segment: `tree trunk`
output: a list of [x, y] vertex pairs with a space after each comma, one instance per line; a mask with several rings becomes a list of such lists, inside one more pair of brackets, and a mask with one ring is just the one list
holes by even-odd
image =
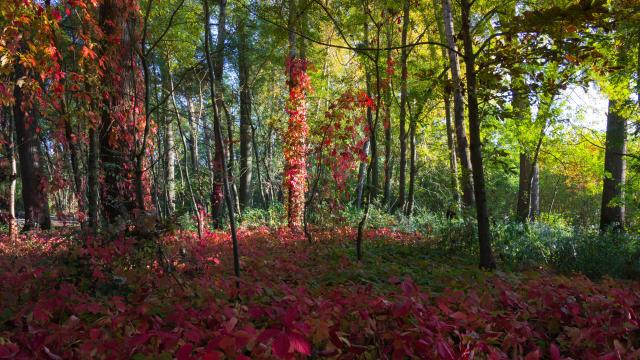
[[[240, 272], [239, 253], [236, 226], [233, 199], [230, 192], [230, 187], [227, 175], [227, 166], [222, 145], [223, 140], [220, 123], [220, 119], [217, 108], [218, 107], [213, 105], [214, 121], [214, 133], [216, 137], [215, 142], [220, 145], [219, 153], [221, 156], [221, 161], [220, 165], [223, 190], [225, 197], [229, 219], [233, 250], [233, 257], [234, 273], [236, 277], [240, 277]], [[216, 94], [214, 82], [214, 65], [209, 51], [210, 45], [210, 14], [207, 0], [203, 2], [205, 21], [205, 56], [207, 64], [207, 69], [209, 77], [210, 94], [215, 105]], [[221, 13], [223, 9], [222, 3], [227, 0], [221, 0]], [[235, 284], [239, 288], [239, 282]]]
[[481, 142], [479, 108], [477, 94], [477, 81], [475, 67], [475, 55], [473, 51], [473, 40], [471, 34], [470, 25], [471, 5], [469, 0], [461, 0], [462, 16], [462, 34], [464, 46], [465, 61], [467, 80], [468, 113], [469, 119], [471, 160], [473, 169], [473, 183], [475, 198], [478, 228], [480, 259], [480, 267], [486, 269], [495, 269], [495, 264], [491, 247], [491, 238], [488, 209], [486, 199], [486, 194]]
[[517, 203], [516, 214], [518, 221], [525, 222], [529, 220], [531, 195], [530, 190], [531, 169], [532, 167], [531, 161], [527, 155], [523, 153], [520, 153], [519, 158], [519, 181]]
[[399, 140], [400, 144], [399, 192], [397, 206], [400, 211], [405, 211], [405, 200], [406, 196], [405, 192], [406, 174], [406, 152], [407, 148], [406, 139], [406, 118], [407, 96], [407, 79], [408, 73], [407, 64], [408, 50], [406, 46], [407, 42], [407, 37], [409, 22], [409, 0], [404, 0], [403, 11], [403, 19], [401, 41], [402, 46], [401, 51], [401, 69], [400, 98], [399, 121]]
[[540, 211], [540, 199], [539, 176], [539, 166], [537, 161], [533, 168], [533, 172], [531, 180], [530, 199], [530, 209], [529, 219], [532, 223], [539, 217]]
[[417, 115], [409, 111], [410, 122], [409, 129], [409, 136], [410, 154], [409, 158], [410, 162], [409, 179], [409, 187], [405, 215], [410, 216], [412, 215], [414, 210], [415, 192], [415, 187], [417, 167], [416, 146], [416, 119]]
[[[41, 155], [38, 136], [38, 123], [37, 118], [27, 118], [24, 108], [25, 106], [22, 89], [19, 85], [15, 85], [13, 94], [15, 101], [13, 108], [13, 118], [16, 134], [17, 147], [20, 164], [20, 174], [22, 181], [22, 195], [25, 214], [25, 220], [23, 231], [39, 228], [48, 230], [51, 226], [47, 193], [47, 181], [41, 169]], [[21, 78], [26, 75], [22, 65], [16, 65], [16, 79]], [[38, 111], [29, 111], [32, 115]]]
[[8, 169], [2, 169], [2, 175], [8, 175], [9, 185], [7, 193], [7, 204], [6, 224], [9, 231], [9, 236], [11, 241], [17, 240], [18, 231], [15, 208], [17, 175], [17, 166], [15, 152], [16, 145], [15, 136], [15, 128], [12, 116], [10, 114], [10, 108], [0, 107], [0, 125], [4, 134], [3, 140], [5, 141], [6, 156], [8, 160]]
[[[222, 77], [223, 62], [211, 59], [210, 48], [211, 37], [209, 24], [210, 18], [205, 19], [206, 24], [205, 31], [205, 55], [211, 64], [208, 68], [209, 74], [210, 93], [212, 97], [213, 113], [214, 158], [213, 159], [212, 170], [214, 174], [214, 179], [213, 190], [211, 194], [212, 219], [214, 228], [222, 228], [222, 218], [224, 207], [224, 197], [223, 174], [225, 171], [222, 166], [224, 159], [224, 150], [220, 116], [222, 95], [216, 93], [219, 88], [218, 79]], [[220, 0], [220, 7], [222, 22], [222, 27], [220, 18], [218, 24], [218, 43], [216, 47], [216, 58], [221, 57], [223, 49], [224, 43], [219, 40], [224, 40], [224, 21], [226, 4], [226, 0]], [[205, 10], [208, 17], [208, 0], [204, 0]]]
[[[364, 187], [366, 182], [367, 162], [363, 161], [359, 163], [358, 180], [357, 188], [356, 207], [358, 208], [362, 208], [363, 200], [363, 195]], [[366, 141], [363, 146], [363, 153], [369, 156], [369, 141]]]
[[251, 112], [251, 96], [249, 80], [249, 63], [247, 58], [247, 37], [244, 17], [240, 17], [237, 23], [238, 42], [238, 67], [240, 94], [240, 164], [239, 201], [242, 211], [250, 206], [251, 194], [252, 160], [251, 153], [252, 135]]
[[460, 68], [457, 49], [454, 32], [450, 0], [442, 0], [444, 30], [447, 41], [452, 84], [454, 100], [454, 124], [456, 133], [457, 147], [457, 152], [461, 167], [462, 199], [464, 207], [469, 207], [473, 204], [474, 198], [474, 192], [472, 180], [472, 167], [467, 150], [468, 145], [464, 120], [464, 106], [462, 81], [460, 75]]
[[391, 88], [392, 74], [390, 70], [392, 69], [392, 25], [388, 25], [386, 34], [387, 46], [387, 80], [384, 95], [384, 133], [385, 139], [384, 143], [385, 149], [384, 174], [383, 196], [382, 205], [387, 207], [391, 201], [391, 179], [392, 175], [391, 160], [392, 131], [391, 124]]
[[95, 129], [90, 128], [89, 133], [89, 151], [87, 165], [87, 193], [89, 228], [95, 233], [97, 232], [99, 221], [98, 217], [99, 197], [99, 140]]
[[624, 201], [625, 194], [624, 190], [626, 174], [626, 164], [627, 120], [618, 113], [620, 103], [614, 99], [609, 101], [607, 120], [604, 168], [605, 175], [603, 185], [600, 226], [600, 231], [613, 230], [624, 230], [625, 220], [625, 205]]
[[199, 165], [198, 127], [199, 120], [195, 113], [195, 107], [193, 103], [190, 95], [186, 95], [188, 113], [189, 133], [189, 149], [191, 161], [192, 174], [196, 175], [198, 171]]
[[174, 134], [174, 128], [171, 121], [165, 118], [165, 147], [164, 151], [165, 163], [165, 184], [167, 215], [169, 218], [175, 211], [176, 192], [175, 187], [175, 168], [176, 154]]

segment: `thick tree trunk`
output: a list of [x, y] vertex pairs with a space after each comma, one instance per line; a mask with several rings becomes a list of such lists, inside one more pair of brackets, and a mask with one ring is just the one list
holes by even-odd
[[475, 55], [473, 51], [473, 40], [471, 34], [470, 25], [471, 5], [469, 0], [461, 0], [462, 16], [462, 39], [463, 37], [467, 82], [468, 109], [470, 136], [470, 142], [471, 158], [473, 170], [473, 183], [475, 198], [478, 227], [480, 258], [480, 267], [486, 269], [491, 269], [495, 268], [495, 263], [492, 252], [491, 245], [491, 238], [488, 209], [487, 205], [482, 153], [482, 147], [480, 129], [480, 120], [477, 93], [477, 82], [475, 66]]
[[474, 192], [472, 178], [472, 166], [467, 151], [468, 145], [464, 120], [464, 111], [463, 88], [460, 73], [460, 68], [453, 24], [453, 19], [451, 9], [451, 5], [449, 0], [442, 0], [442, 4], [444, 28], [448, 49], [450, 67], [454, 101], [454, 124], [456, 133], [457, 153], [461, 168], [462, 200], [464, 206], [469, 207], [473, 204], [474, 198]]
[[532, 167], [531, 161], [527, 155], [523, 153], [520, 153], [519, 158], [519, 181], [516, 214], [518, 221], [525, 222], [529, 220], [531, 195], [530, 188], [531, 171]]
[[238, 41], [238, 60], [240, 95], [240, 164], [239, 201], [242, 211], [250, 206], [251, 194], [252, 160], [251, 153], [252, 135], [251, 112], [251, 96], [249, 80], [249, 69], [246, 27], [244, 18], [239, 18], [237, 25]]
[[406, 138], [406, 118], [407, 96], [407, 79], [408, 73], [407, 64], [408, 50], [406, 46], [409, 22], [409, 0], [404, 0], [403, 11], [403, 19], [401, 41], [401, 69], [400, 92], [399, 127], [400, 156], [399, 163], [399, 191], [398, 200], [396, 206], [401, 211], [405, 211], [405, 204], [406, 196], [405, 192], [406, 176], [406, 165], [407, 161], [406, 156], [407, 149]]
[[285, 140], [285, 161], [284, 176], [286, 195], [286, 203], [288, 226], [295, 231], [301, 231], [305, 209], [306, 171], [306, 136], [307, 132], [306, 115], [306, 88], [308, 79], [306, 73], [306, 59], [302, 56], [303, 52], [298, 53], [297, 34], [297, 25], [300, 20], [297, 14], [297, 7], [296, 0], [289, 0], [289, 54], [287, 60], [289, 95], [289, 100], [287, 107], [289, 115], [287, 133]]
[[[15, 85], [13, 94], [15, 101], [13, 108], [13, 118], [16, 134], [17, 147], [20, 164], [20, 174], [22, 181], [22, 195], [25, 214], [25, 220], [23, 231], [31, 230], [36, 228], [45, 229], [49, 229], [51, 226], [47, 193], [47, 182], [41, 168], [41, 155], [38, 136], [38, 123], [37, 118], [27, 118], [24, 108], [25, 106], [22, 89], [19, 85]], [[20, 78], [26, 75], [21, 65], [16, 65], [16, 78]], [[29, 111], [33, 114], [38, 111]]]
[[626, 164], [627, 120], [618, 113], [619, 109], [619, 102], [615, 100], [609, 100], [607, 120], [604, 170], [605, 174], [603, 184], [600, 226], [600, 231], [612, 230], [624, 230], [625, 220], [625, 194], [624, 189], [626, 177]]

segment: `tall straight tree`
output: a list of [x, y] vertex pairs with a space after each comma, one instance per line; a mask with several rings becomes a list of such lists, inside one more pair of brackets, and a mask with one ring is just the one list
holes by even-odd
[[[210, 19], [206, 18], [205, 39], [205, 54], [208, 63], [212, 63], [208, 67], [209, 84], [213, 107], [213, 126], [214, 148], [212, 167], [213, 177], [214, 181], [211, 196], [211, 210], [213, 226], [217, 228], [221, 228], [223, 215], [225, 194], [224, 195], [223, 176], [225, 169], [223, 169], [224, 157], [224, 148], [221, 124], [222, 98], [219, 91], [222, 81], [223, 64], [222, 59], [224, 47], [223, 48], [225, 33], [224, 20], [226, 8], [226, 0], [219, 0], [220, 13], [219, 16], [223, 19], [218, 19], [218, 35], [215, 55], [215, 59], [211, 57], [210, 50], [212, 44], [209, 23]], [[210, 15], [209, 14], [208, 0], [203, 0], [206, 16]]]
[[[209, 89], [213, 104], [214, 126], [214, 133], [216, 145], [216, 150], [220, 155], [219, 162], [220, 160], [219, 168], [222, 181], [222, 188], [220, 193], [224, 194], [224, 199], [226, 204], [228, 214], [231, 233], [233, 252], [233, 261], [234, 273], [236, 277], [240, 277], [239, 250], [237, 236], [233, 199], [231, 194], [229, 180], [227, 174], [227, 165], [224, 153], [224, 148], [222, 147], [223, 137], [221, 130], [220, 118], [217, 105], [215, 107], [216, 91], [214, 76], [214, 63], [210, 53], [211, 41], [211, 33], [210, 14], [208, 0], [203, 0], [204, 20], [204, 43], [205, 57], [209, 79]], [[219, 0], [222, 2], [226, 0]]]
[[305, 204], [306, 176], [306, 139], [308, 131], [308, 126], [306, 120], [306, 92], [309, 86], [309, 78], [307, 74], [307, 62], [302, 51], [298, 48], [297, 29], [299, 20], [298, 8], [296, 0], [289, 0], [288, 30], [289, 52], [286, 60], [287, 82], [289, 89], [289, 97], [287, 105], [288, 125], [285, 136], [284, 153], [285, 160], [284, 173], [287, 219], [289, 228], [300, 232], [303, 220]]
[[393, 71], [392, 44], [392, 23], [386, 25], [386, 36], [387, 52], [386, 65], [387, 69], [386, 73], [387, 75], [384, 92], [384, 120], [384, 146], [385, 150], [384, 171], [383, 198], [382, 202], [383, 206], [388, 206], [391, 198], [391, 188], [392, 166], [391, 162], [392, 140], [391, 115], [391, 104], [392, 100], [391, 93], [392, 86], [391, 85]]
[[238, 72], [240, 92], [240, 165], [239, 173], [240, 177], [239, 186], [239, 200], [242, 211], [250, 206], [251, 194], [252, 162], [251, 150], [252, 140], [251, 105], [251, 92], [249, 80], [249, 67], [247, 38], [246, 19], [243, 13], [238, 18], [236, 27], [238, 38], [237, 48], [238, 52]]
[[409, 0], [404, 0], [403, 5], [403, 15], [401, 39], [401, 68], [400, 91], [399, 127], [400, 156], [399, 183], [399, 191], [398, 200], [396, 204], [397, 208], [401, 211], [405, 211], [406, 189], [406, 175], [407, 155], [406, 128], [407, 100], [407, 79], [408, 75], [407, 62], [408, 54], [407, 41], [410, 16], [410, 7]]
[[623, 230], [625, 221], [624, 188], [626, 177], [626, 160], [625, 160], [627, 137], [627, 120], [620, 113], [620, 102], [616, 100], [609, 100], [606, 130], [605, 157], [604, 164], [604, 174], [600, 224], [600, 230], [604, 231], [612, 229], [617, 230]]
[[495, 264], [491, 247], [491, 238], [488, 209], [487, 204], [482, 152], [482, 147], [480, 129], [480, 119], [477, 90], [477, 77], [475, 67], [475, 54], [473, 50], [473, 40], [470, 27], [471, 7], [472, 3], [468, 0], [461, 0], [461, 15], [462, 24], [461, 29], [464, 48], [464, 54], [467, 84], [468, 113], [470, 136], [470, 145], [471, 159], [473, 170], [473, 181], [478, 229], [480, 257], [480, 267], [486, 269], [495, 269]]
[[468, 144], [466, 133], [466, 128], [464, 122], [464, 111], [463, 88], [460, 73], [460, 67], [454, 29], [450, 0], [442, 0], [442, 10], [443, 14], [444, 30], [447, 42], [454, 102], [454, 124], [456, 135], [457, 153], [461, 168], [462, 198], [463, 205], [466, 207], [472, 206], [474, 199], [474, 191], [472, 179], [472, 166], [467, 152]]

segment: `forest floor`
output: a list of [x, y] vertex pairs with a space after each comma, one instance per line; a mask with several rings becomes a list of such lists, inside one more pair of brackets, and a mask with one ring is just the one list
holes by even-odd
[[312, 244], [283, 230], [262, 228], [240, 231], [241, 279], [233, 277], [230, 239], [226, 233], [208, 233], [200, 240], [193, 233], [179, 232], [148, 240], [119, 238], [105, 245], [91, 239], [81, 242], [67, 230], [59, 230], [46, 235], [24, 235], [16, 242], [0, 236], [0, 359], [68, 359], [72, 358], [139, 359], [258, 359], [262, 358], [419, 359], [563, 359], [640, 359], [640, 329], [637, 315], [640, 311], [640, 285], [634, 282], [605, 279], [594, 282], [581, 275], [559, 276], [548, 270], [534, 269], [523, 272], [482, 272], [474, 260], [458, 257], [433, 247], [434, 239], [383, 229], [368, 231], [365, 241], [363, 262], [355, 262], [355, 230], [346, 228], [314, 232]]

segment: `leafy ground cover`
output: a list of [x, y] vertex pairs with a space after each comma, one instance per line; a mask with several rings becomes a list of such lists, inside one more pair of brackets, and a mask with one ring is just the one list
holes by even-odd
[[236, 280], [231, 273], [230, 242], [226, 233], [208, 233], [200, 240], [190, 232], [179, 232], [145, 240], [120, 238], [105, 244], [95, 239], [81, 242], [65, 232], [33, 236], [25, 235], [13, 244], [6, 236], [0, 239], [0, 359], [132, 358], [137, 359], [285, 359], [300, 358], [381, 359], [504, 359], [513, 358], [536, 359], [639, 359], [640, 333], [637, 314], [640, 309], [640, 288], [636, 282], [605, 279], [595, 282], [583, 276], [559, 276], [545, 270], [487, 273], [476, 269], [476, 263], [436, 249], [431, 240], [418, 234], [379, 229], [368, 232], [363, 263], [354, 262], [353, 249], [354, 230], [348, 228], [314, 232], [313, 244], [284, 231], [259, 228], [240, 232], [242, 278]]

